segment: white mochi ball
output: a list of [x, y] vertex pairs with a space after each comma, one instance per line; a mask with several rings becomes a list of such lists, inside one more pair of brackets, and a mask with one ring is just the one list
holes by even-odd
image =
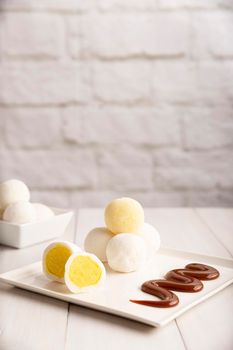
[[106, 252], [106, 247], [110, 239], [113, 238], [113, 233], [106, 228], [104, 227], [96, 227], [89, 232], [85, 239], [84, 244], [84, 250], [88, 252], [96, 255], [102, 262], [106, 262], [107, 261]]
[[36, 221], [42, 221], [47, 220], [54, 216], [55, 215], [53, 211], [50, 208], [43, 204], [39, 203], [32, 203], [33, 206], [36, 212]]
[[138, 270], [144, 262], [146, 258], [146, 247], [145, 242], [140, 236], [130, 233], [123, 233], [115, 236], [109, 241], [106, 250], [106, 254], [109, 266], [114, 270], [120, 272], [130, 272]]
[[11, 204], [16, 202], [23, 201], [29, 201], [30, 197], [29, 189], [28, 188], [23, 182], [18, 180], [13, 179], [4, 182], [0, 184], [0, 209], [4, 209]]
[[31, 203], [29, 202], [21, 201], [9, 205], [5, 210], [3, 214], [3, 220], [13, 223], [20, 224], [31, 223], [36, 221], [36, 213], [35, 209]]

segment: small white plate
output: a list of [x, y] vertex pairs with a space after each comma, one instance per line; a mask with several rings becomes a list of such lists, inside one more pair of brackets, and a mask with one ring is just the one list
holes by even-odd
[[[233, 282], [233, 260], [207, 256], [165, 248], [161, 248], [160, 251], [150, 263], [145, 264], [141, 270], [136, 272], [126, 274], [113, 272], [106, 265], [107, 273], [107, 277], [105, 285], [100, 289], [93, 289], [90, 293], [76, 294], [72, 294], [67, 290], [65, 285], [55, 282], [49, 281], [42, 273], [41, 262], [35, 263], [0, 275], [0, 280], [21, 288], [79, 305], [113, 314], [138, 321], [156, 327], [163, 326], [183, 313], [195, 305], [203, 301], [221, 290]], [[181, 300], [177, 306], [170, 308], [154, 308], [136, 304], [129, 301], [129, 299], [146, 299], [155, 300], [155, 297], [143, 293], [140, 289], [141, 284], [148, 279], [161, 278], [170, 270], [176, 268], [181, 268], [192, 262], [197, 262], [211, 265], [219, 270], [220, 276], [215, 280], [203, 282], [204, 286], [202, 291], [195, 293], [187, 293], [175, 292]]]
[[[55, 215], [52, 217], [46, 220], [33, 223], [19, 224], [12, 223], [0, 220], [0, 244], [2, 244], [16, 248], [21, 248], [58, 237], [64, 234], [74, 215], [73, 211], [55, 208], [51, 208]], [[74, 225], [72, 227], [74, 230]]]

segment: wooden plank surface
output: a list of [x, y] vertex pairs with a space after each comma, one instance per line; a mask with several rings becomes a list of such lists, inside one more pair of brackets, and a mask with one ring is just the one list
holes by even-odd
[[40, 350], [44, 349], [59, 350], [63, 350], [65, 341], [67, 320], [67, 304], [63, 302], [19, 289], [3, 285], [0, 285], [0, 350], [16, 350], [20, 349], [27, 350]]
[[175, 321], [170, 323], [166, 327], [158, 329], [112, 315], [105, 314], [97, 311], [91, 310], [76, 306], [71, 305], [68, 319], [67, 334], [66, 350], [74, 350], [78, 349], [113, 350], [126, 349], [141, 350], [149, 348], [156, 349], [170, 350], [172, 343], [175, 350], [185, 350], [182, 338], [176, 325]]
[[233, 209], [219, 209], [213, 208], [209, 209], [205, 208], [199, 208], [194, 210], [203, 221], [210, 229], [215, 236], [233, 257]]

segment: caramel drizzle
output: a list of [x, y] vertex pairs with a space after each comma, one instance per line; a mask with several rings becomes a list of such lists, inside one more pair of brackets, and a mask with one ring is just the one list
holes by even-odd
[[179, 299], [177, 295], [170, 290], [182, 292], [188, 292], [190, 293], [197, 292], [203, 289], [203, 283], [200, 281], [202, 280], [206, 281], [215, 279], [219, 277], [219, 272], [214, 268], [210, 266], [202, 264], [196, 263], [192, 263], [185, 266], [185, 269], [175, 269], [170, 271], [165, 275], [165, 279], [150, 280], [143, 283], [141, 287], [141, 290], [149, 294], [156, 296], [162, 300], [157, 301], [147, 300], [130, 300], [131, 302], [148, 306], [157, 307], [171, 307], [175, 306], [179, 303]]

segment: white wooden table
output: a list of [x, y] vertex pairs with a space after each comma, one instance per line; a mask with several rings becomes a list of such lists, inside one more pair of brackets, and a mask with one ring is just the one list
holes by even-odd
[[[147, 347], [151, 349], [196, 350], [233, 350], [233, 285], [195, 307], [163, 328], [157, 329], [115, 316], [84, 308], [8, 286], [0, 283], [0, 350], [52, 350], [115, 349], [143, 349]], [[160, 231], [163, 245], [206, 254], [231, 258], [233, 254], [233, 209], [146, 209], [146, 221], [155, 225]], [[0, 273], [40, 260], [42, 252], [47, 243], [19, 250], [0, 246]], [[77, 242], [80, 246], [88, 230], [95, 226], [103, 225], [103, 211], [98, 209], [85, 209], [78, 212], [78, 229], [75, 237], [64, 237]]]

